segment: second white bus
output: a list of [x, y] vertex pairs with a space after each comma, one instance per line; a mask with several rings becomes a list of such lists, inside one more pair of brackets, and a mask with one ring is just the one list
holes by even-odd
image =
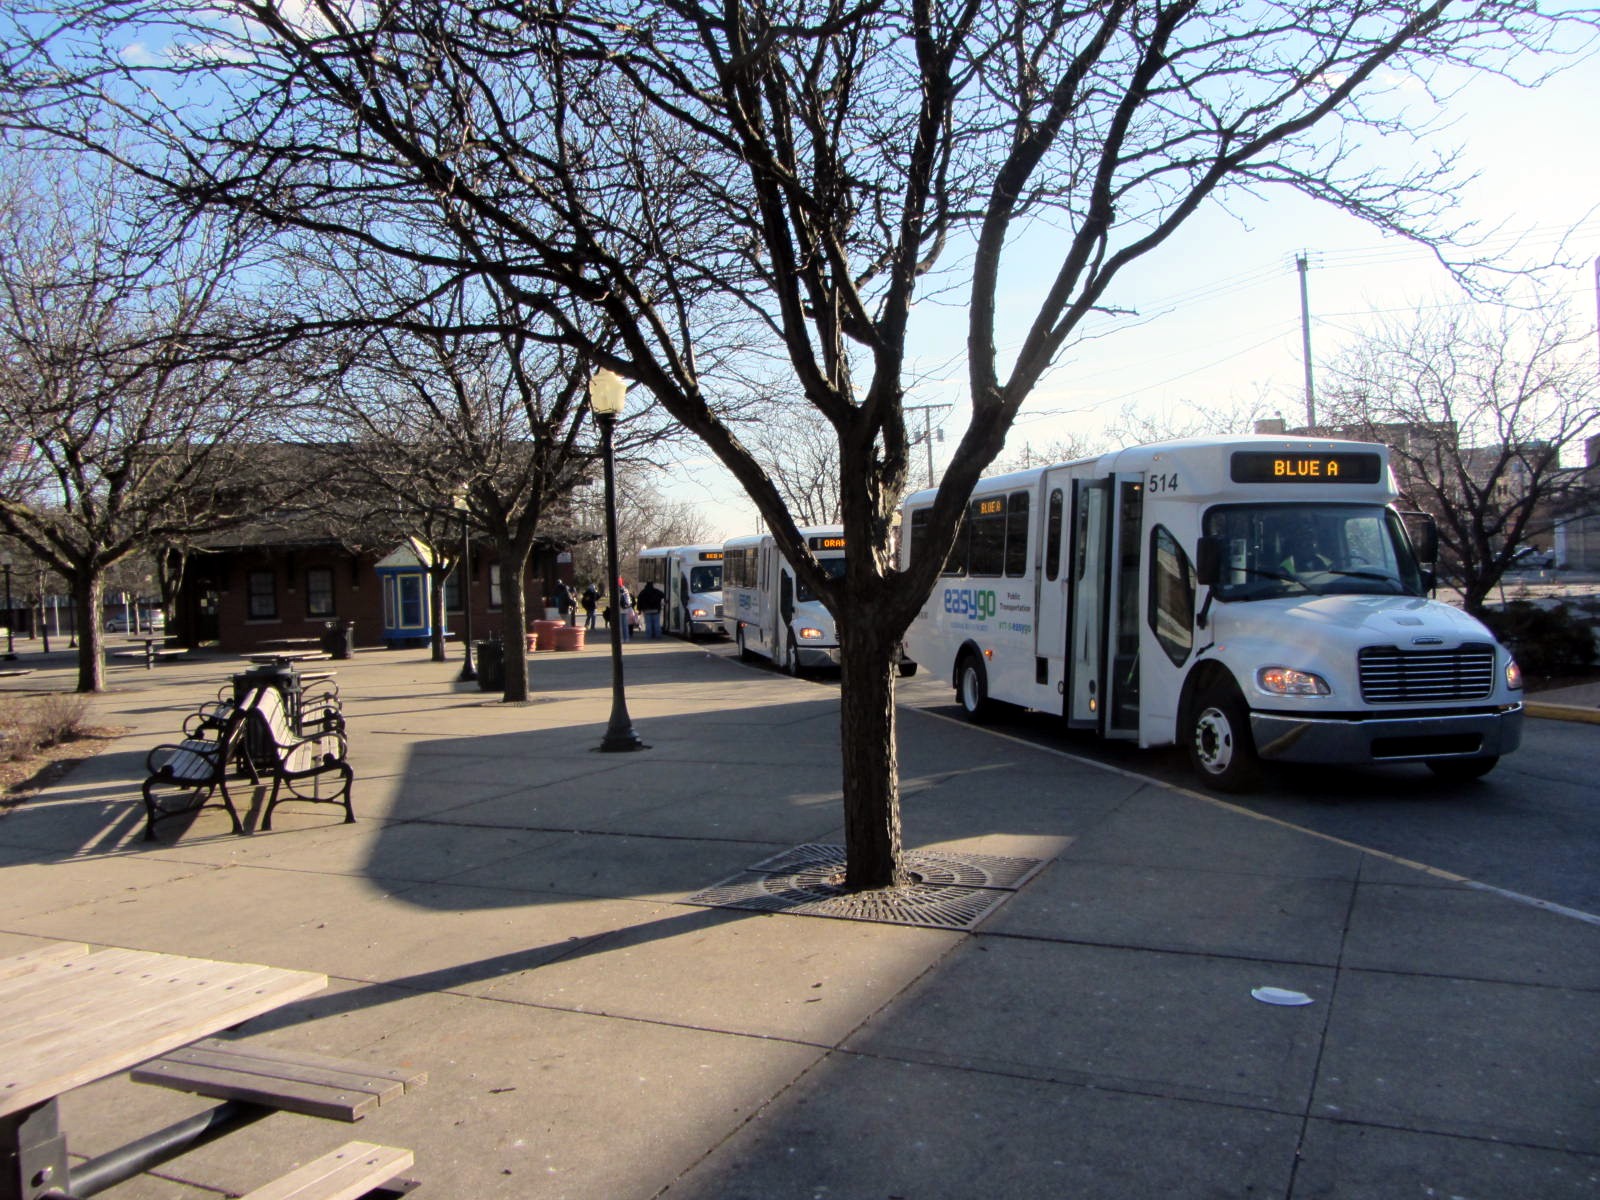
[[[955, 549], [905, 640], [911, 657], [950, 678], [968, 715], [979, 719], [995, 700], [1061, 714], [1068, 726], [1144, 746], [1183, 745], [1201, 779], [1221, 791], [1250, 785], [1262, 760], [1308, 763], [1422, 762], [1447, 779], [1480, 777], [1519, 745], [1523, 713], [1520, 671], [1481, 622], [1430, 597], [1432, 547], [1418, 555], [1398, 511], [1386, 447], [1370, 443], [1256, 436], [1166, 443], [985, 479], [975, 487]], [[903, 505], [903, 563], [914, 562], [934, 491], [910, 495]]]
[[[735, 639], [741, 658], [766, 657], [792, 675], [806, 669], [839, 666], [839, 646], [833, 618], [821, 601], [802, 583], [770, 533], [732, 539], [723, 544], [723, 589], [726, 632]], [[804, 528], [799, 531], [825, 571], [837, 579], [845, 570], [845, 545], [842, 526]]]
[[698, 635], [722, 634], [724, 630], [722, 587], [722, 547], [714, 543], [684, 546], [647, 548], [639, 552], [637, 569], [638, 587], [652, 581], [665, 593], [666, 602], [663, 608], [663, 628], [667, 633], [691, 639]]

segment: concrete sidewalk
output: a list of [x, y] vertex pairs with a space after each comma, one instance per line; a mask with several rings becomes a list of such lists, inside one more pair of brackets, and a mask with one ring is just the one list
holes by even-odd
[[[325, 994], [252, 1022], [239, 1033], [264, 1043], [428, 1069], [428, 1087], [369, 1116], [353, 1133], [415, 1150], [422, 1196], [632, 1198], [945, 1197], [1594, 1197], [1600, 1181], [1600, 928], [1178, 791], [908, 709], [899, 724], [906, 847], [1042, 860], [1044, 866], [972, 932], [699, 907], [685, 898], [795, 845], [841, 842], [836, 693], [669, 641], [627, 649], [628, 705], [649, 752], [596, 754], [611, 703], [605, 650], [534, 658], [535, 701], [510, 707], [453, 681], [460, 663], [431, 664], [423, 651], [366, 652], [336, 665], [350, 722], [357, 825], [330, 811], [279, 809], [275, 831], [236, 839], [214, 809], [142, 843], [142, 758], [241, 664], [220, 657], [114, 671], [99, 714], [132, 732], [0, 822], [0, 955], [62, 938], [321, 971], [333, 979]], [[188, 1200], [240, 1193], [350, 1138], [352, 1129], [281, 1113], [104, 1195]], [[83, 1088], [62, 1102], [73, 1153], [92, 1156], [205, 1104], [121, 1078]], [[1258, 984], [1304, 991], [1312, 1005], [1276, 1008], [1251, 998]]]

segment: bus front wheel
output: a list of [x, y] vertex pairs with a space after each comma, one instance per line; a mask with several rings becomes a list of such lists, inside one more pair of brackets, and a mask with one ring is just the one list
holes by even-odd
[[982, 663], [975, 654], [967, 654], [961, 659], [957, 669], [957, 693], [960, 704], [967, 718], [974, 722], [985, 722], [992, 714], [992, 704], [988, 697], [986, 673]]
[[1259, 778], [1259, 763], [1251, 737], [1245, 706], [1235, 687], [1215, 684], [1203, 693], [1194, 707], [1188, 741], [1189, 757], [1196, 772], [1204, 783], [1218, 791], [1232, 793], [1248, 790]]
[[747, 647], [746, 643], [744, 626], [740, 625], [737, 630], [736, 637], [737, 652], [739, 660], [743, 662], [752, 662], [754, 657]]

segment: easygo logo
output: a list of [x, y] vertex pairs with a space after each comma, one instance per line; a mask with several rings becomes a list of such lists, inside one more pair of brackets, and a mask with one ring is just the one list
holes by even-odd
[[946, 589], [944, 593], [944, 611], [955, 616], [982, 620], [986, 620], [995, 615], [997, 608], [996, 593], [991, 590], [969, 589]]

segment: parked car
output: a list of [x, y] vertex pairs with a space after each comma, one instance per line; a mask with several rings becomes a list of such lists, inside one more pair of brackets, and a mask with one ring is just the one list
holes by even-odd
[[[131, 632], [152, 632], [164, 629], [165, 623], [164, 613], [158, 610], [138, 613], [135, 618], [138, 627]], [[126, 633], [130, 632], [127, 614], [114, 615], [106, 621], [105, 630], [109, 633]]]
[[1512, 568], [1519, 570], [1549, 569], [1556, 567], [1556, 556], [1554, 552], [1530, 545], [1525, 545], [1514, 552], [1512, 559]]

